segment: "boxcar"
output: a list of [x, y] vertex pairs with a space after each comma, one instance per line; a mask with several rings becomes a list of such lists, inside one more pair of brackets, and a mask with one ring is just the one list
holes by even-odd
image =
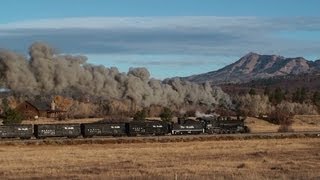
[[0, 138], [15, 138], [26, 139], [30, 139], [33, 135], [33, 130], [32, 125], [2, 125], [4, 126], [0, 126]]
[[80, 124], [40, 124], [38, 125], [34, 125], [34, 134], [36, 138], [57, 137], [62, 137], [75, 138], [81, 135], [81, 133]]
[[132, 122], [126, 124], [127, 133], [129, 136], [146, 135], [164, 135], [168, 133], [168, 124], [164, 122], [160, 121], [154, 121], [136, 122], [132, 121]]
[[204, 126], [203, 126], [202, 122], [198, 121], [188, 120], [184, 120], [186, 121], [180, 121], [177, 123], [173, 123], [171, 126], [171, 134], [175, 135], [182, 134], [200, 134], [205, 132]]
[[83, 136], [84, 137], [103, 136], [121, 136], [126, 135], [126, 128], [125, 123], [89, 123], [85, 124], [81, 124], [81, 132]]

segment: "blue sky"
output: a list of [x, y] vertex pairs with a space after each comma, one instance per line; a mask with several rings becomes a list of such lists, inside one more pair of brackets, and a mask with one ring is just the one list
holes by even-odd
[[150, 70], [152, 77], [162, 78], [177, 76], [185, 76], [215, 70], [233, 62], [247, 53], [252, 51], [263, 54], [277, 54], [289, 57], [303, 56], [311, 60], [320, 59], [320, 15], [319, 11], [320, 1], [316, 0], [212, 0], [93, 0], [27, 0], [2, 0], [0, 15], [0, 48], [5, 48], [26, 54], [28, 46], [35, 41], [43, 41], [53, 46], [61, 53], [67, 53], [88, 55], [88, 63], [100, 64], [117, 67], [122, 71], [127, 71], [129, 67], [146, 67]]

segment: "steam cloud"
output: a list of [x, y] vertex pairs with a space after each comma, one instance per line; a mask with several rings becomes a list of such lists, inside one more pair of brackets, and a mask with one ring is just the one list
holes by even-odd
[[150, 74], [146, 68], [130, 68], [128, 73], [120, 73], [117, 68], [107, 68], [103, 66], [96, 66], [85, 62], [87, 58], [83, 56], [62, 55], [55, 53], [53, 49], [46, 44], [37, 42], [31, 45], [29, 49], [30, 60], [22, 56], [7, 50], [0, 51], [0, 81], [2, 86], [10, 89], [16, 93], [30, 95], [32, 96], [46, 94], [56, 94], [72, 96], [79, 95], [88, 95], [108, 99], [117, 99], [130, 100], [140, 106], [146, 107], [152, 105], [160, 105], [165, 106], [189, 104], [196, 105], [201, 104], [206, 105], [210, 105], [228, 104], [229, 98], [220, 88], [216, 87], [212, 88], [209, 84], [203, 84], [201, 85], [189, 82], [181, 81], [179, 78], [162, 81], [150, 78]]

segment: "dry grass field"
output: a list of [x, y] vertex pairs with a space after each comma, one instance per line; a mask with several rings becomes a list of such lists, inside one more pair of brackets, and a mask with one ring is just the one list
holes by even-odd
[[[320, 115], [295, 115], [293, 119], [292, 129], [295, 131], [319, 131], [320, 129]], [[252, 132], [277, 132], [279, 127], [279, 126], [260, 119], [251, 117], [248, 117], [245, 122], [247, 126], [249, 126]]]
[[289, 179], [320, 179], [320, 138], [300, 138], [302, 139], [260, 140], [245, 140], [166, 143], [152, 143], [89, 145], [67, 145], [61, 146], [55, 145], [23, 146], [0, 146], [0, 179], [46, 179], [50, 178], [57, 179], [172, 179]]

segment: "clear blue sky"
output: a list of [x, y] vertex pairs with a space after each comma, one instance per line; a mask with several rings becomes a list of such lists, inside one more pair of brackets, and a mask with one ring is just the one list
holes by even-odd
[[320, 15], [319, 10], [320, 0], [212, 0], [50, 0], [2, 0], [0, 15], [0, 48], [6, 48], [23, 53], [27, 53], [27, 48], [33, 41], [44, 41], [52, 45], [62, 53], [83, 54], [89, 57], [89, 62], [109, 66], [117, 66], [121, 71], [125, 71], [132, 66], [146, 66], [154, 77], [161, 78], [176, 76], [184, 76], [218, 69], [236, 60], [246, 53], [253, 51], [264, 54], [278, 54], [286, 56], [302, 56], [312, 59], [320, 59]]

